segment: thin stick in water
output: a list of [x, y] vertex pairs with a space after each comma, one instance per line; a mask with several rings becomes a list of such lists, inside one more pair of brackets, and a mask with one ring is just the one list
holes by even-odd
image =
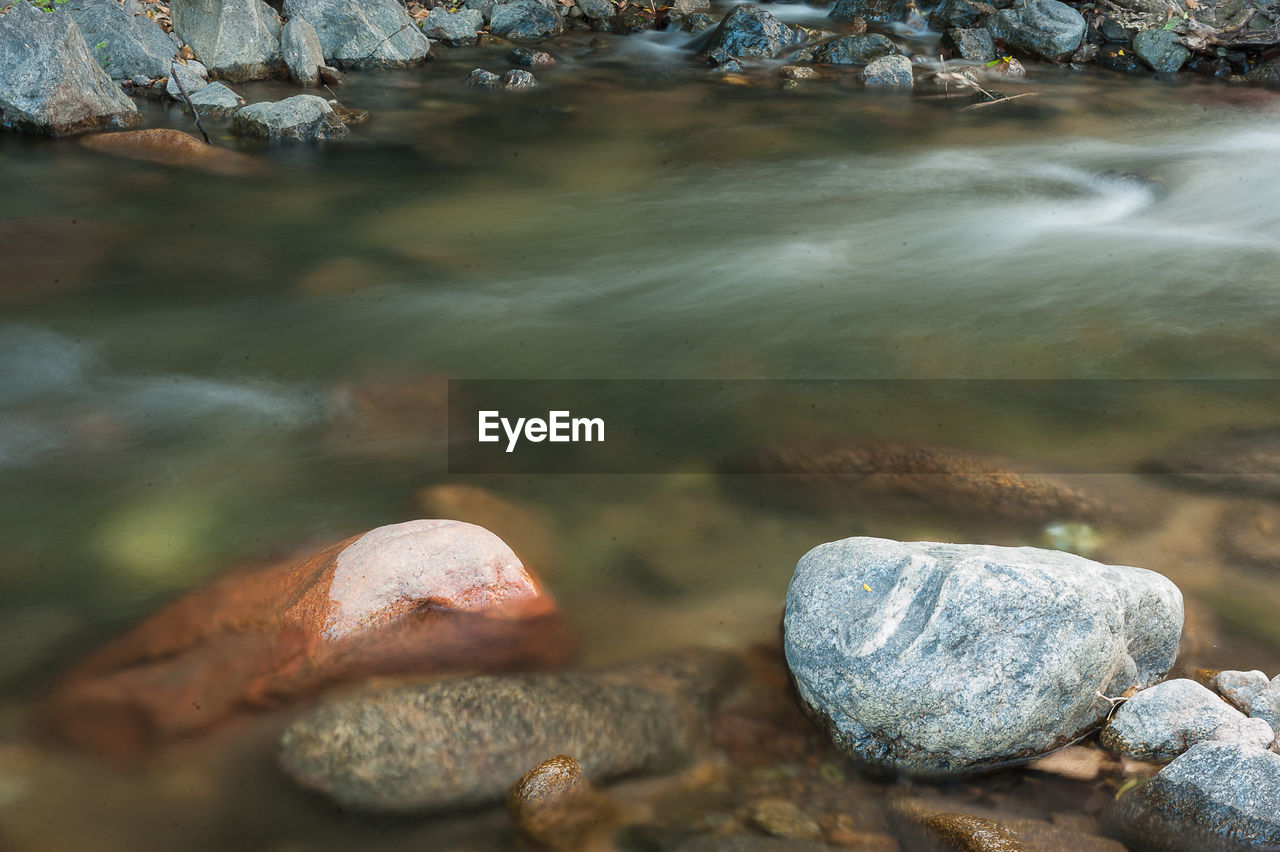
[[183, 99], [193, 114], [195, 123], [203, 137], [206, 144], [211, 145], [211, 141], [202, 125], [200, 115], [191, 100], [183, 84], [176, 71], [176, 63], [171, 63], [171, 77]]

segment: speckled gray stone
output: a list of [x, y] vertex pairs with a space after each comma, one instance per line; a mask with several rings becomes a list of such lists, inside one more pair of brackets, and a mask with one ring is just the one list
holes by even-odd
[[993, 38], [988, 30], [975, 28], [953, 28], [948, 30], [946, 34], [947, 40], [954, 48], [961, 58], [972, 61], [988, 62], [996, 58]]
[[834, 20], [849, 21], [859, 17], [870, 23], [887, 23], [903, 19], [905, 15], [905, 4], [900, 0], [837, 0], [828, 16]]
[[802, 700], [842, 749], [866, 763], [919, 775], [956, 774], [1034, 757], [1077, 739], [1103, 720], [1110, 706], [1097, 695], [1118, 696], [1131, 686], [1147, 687], [1166, 673], [1175, 659], [1183, 622], [1182, 594], [1166, 577], [1144, 569], [1105, 565], [1070, 554], [1038, 549], [896, 541], [858, 537], [821, 545], [801, 558], [787, 592], [783, 647]]
[[285, 25], [282, 32], [281, 43], [282, 56], [289, 71], [290, 78], [299, 86], [310, 87], [318, 86], [320, 82], [319, 68], [326, 63], [316, 30], [304, 17], [293, 17]]
[[255, 103], [237, 110], [232, 118], [231, 131], [236, 134], [275, 141], [316, 141], [343, 137], [348, 133], [347, 128], [327, 101], [315, 95], [297, 95], [280, 101]]
[[227, 116], [245, 104], [245, 99], [228, 87], [221, 83], [213, 82], [202, 88], [190, 97], [191, 103], [202, 115]]
[[429, 684], [394, 687], [324, 702], [291, 725], [282, 737], [281, 766], [302, 786], [322, 792], [346, 808], [382, 812], [433, 812], [500, 801], [510, 787], [531, 767], [556, 754], [572, 755], [595, 783], [620, 776], [668, 771], [685, 763], [702, 740], [708, 707], [734, 678], [739, 666], [732, 656], [708, 651], [679, 654], [654, 662], [584, 672], [473, 677]]
[[1002, 39], [1012, 48], [1050, 60], [1060, 60], [1074, 52], [1080, 46], [1085, 34], [1086, 22], [1079, 12], [1058, 0], [1022, 0], [1009, 9], [1001, 10], [987, 19], [986, 26], [995, 38]]
[[175, 32], [190, 45], [199, 59], [215, 77], [232, 82], [264, 79], [281, 74], [285, 70], [280, 48], [281, 21], [276, 12], [261, 0], [171, 0], [170, 12]]
[[1222, 670], [1215, 676], [1213, 685], [1222, 696], [1243, 712], [1247, 713], [1253, 697], [1268, 686], [1269, 681], [1265, 673], [1259, 670], [1244, 671]]
[[743, 4], [737, 6], [726, 16], [701, 50], [702, 55], [711, 56], [717, 49], [733, 57], [748, 57], [773, 58], [797, 41], [798, 37], [796, 30], [778, 19], [762, 7], [754, 4]]
[[58, 135], [78, 133], [93, 129], [127, 126], [141, 120], [137, 108], [98, 64], [71, 16], [66, 14], [48, 14], [20, 1], [12, 10], [0, 17], [0, 128]]
[[1162, 762], [1171, 760], [1198, 743], [1212, 740], [1240, 742], [1267, 749], [1275, 738], [1275, 733], [1269, 725], [1261, 720], [1248, 718], [1201, 684], [1188, 679], [1173, 679], [1139, 692], [1120, 706], [1102, 732], [1100, 740], [1103, 747], [1136, 759]]
[[316, 31], [324, 57], [340, 68], [398, 68], [418, 64], [425, 61], [431, 43], [397, 0], [285, 0], [284, 7], [287, 17], [304, 17]]
[[836, 39], [820, 46], [813, 51], [813, 62], [823, 64], [835, 64], [864, 66], [878, 58], [896, 53], [898, 48], [886, 37], [879, 34], [863, 34]]
[[[208, 81], [183, 63], [175, 61], [171, 64], [165, 89], [167, 95], [176, 100], [181, 100], [183, 89], [189, 97], [209, 85]], [[180, 81], [182, 88], [178, 88]]]
[[1276, 676], [1269, 684], [1255, 691], [1246, 693], [1244, 697], [1245, 703], [1242, 709], [1252, 718], [1264, 720], [1274, 729], [1280, 731], [1280, 676]]
[[420, 23], [421, 29], [429, 39], [451, 46], [471, 45], [476, 43], [479, 29], [484, 26], [483, 13], [474, 9], [463, 9], [458, 12], [451, 12], [442, 7], [435, 7]]
[[1179, 42], [1176, 34], [1162, 28], [1152, 28], [1140, 32], [1133, 38], [1133, 50], [1144, 63], [1154, 71], [1162, 73], [1173, 73], [1179, 70], [1190, 57], [1190, 51]]
[[899, 55], [889, 55], [878, 58], [867, 64], [863, 72], [863, 82], [870, 87], [911, 88], [914, 80], [911, 61], [907, 57]]
[[1209, 850], [1250, 848], [1263, 849], [1280, 848], [1280, 754], [1236, 742], [1206, 742], [1194, 746], [1155, 775], [1153, 779], [1123, 796], [1113, 817], [1116, 832], [1134, 848], [1205, 852]]
[[517, 41], [540, 41], [560, 33], [563, 29], [563, 19], [555, 12], [535, 0], [507, 0], [494, 6], [489, 16], [490, 33], [504, 38]]
[[142, 14], [142, 8], [136, 4], [125, 6], [115, 0], [70, 0], [64, 8], [75, 20], [94, 56], [111, 77], [117, 80], [141, 76], [151, 79], [167, 76], [169, 63], [178, 49], [156, 22]]

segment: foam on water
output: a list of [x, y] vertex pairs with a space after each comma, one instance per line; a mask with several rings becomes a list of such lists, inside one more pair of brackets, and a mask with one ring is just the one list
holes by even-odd
[[229, 424], [241, 430], [289, 430], [314, 421], [323, 415], [323, 405], [305, 388], [256, 379], [229, 381], [166, 373], [145, 375], [116, 371], [88, 344], [37, 325], [0, 322], [0, 440], [0, 469], [36, 466], [64, 452], [96, 448], [99, 423], [114, 437], [122, 426], [137, 440], [166, 439], [185, 429]]

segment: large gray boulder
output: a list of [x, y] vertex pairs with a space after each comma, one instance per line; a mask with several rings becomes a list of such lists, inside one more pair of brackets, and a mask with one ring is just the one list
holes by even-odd
[[563, 29], [563, 20], [558, 14], [536, 0], [510, 0], [494, 5], [489, 15], [490, 32], [494, 35], [517, 41], [540, 41], [560, 33]]
[[329, 103], [316, 95], [297, 95], [280, 101], [256, 103], [241, 108], [234, 113], [230, 129], [239, 135], [275, 141], [318, 141], [346, 136], [348, 130]]
[[1032, 758], [1080, 738], [1104, 719], [1111, 705], [1100, 696], [1118, 696], [1129, 688], [1150, 686], [1168, 671], [1175, 659], [1183, 622], [1183, 598], [1175, 585], [1160, 574], [1137, 568], [1105, 565], [1070, 554], [1039, 549], [897, 541], [857, 537], [820, 545], [800, 559], [787, 592], [783, 647], [801, 699], [841, 748], [866, 763], [932, 777], [961, 773]]
[[1085, 35], [1086, 22], [1079, 12], [1058, 0], [1023, 0], [1011, 8], [998, 11], [987, 19], [986, 26], [995, 38], [1004, 40], [1011, 48], [1054, 61], [1063, 59], [1079, 48]]
[[275, 11], [261, 0], [170, 0], [170, 14], [175, 32], [188, 44], [214, 77], [233, 82], [265, 79], [283, 74], [284, 64], [280, 49], [281, 21]]
[[136, 106], [111, 79], [94, 58], [71, 15], [46, 13], [20, 1], [9, 13], [0, 16], [0, 128], [57, 135], [73, 134], [101, 128], [129, 126], [141, 120]]
[[342, 68], [398, 68], [418, 64], [426, 60], [431, 43], [396, 0], [285, 0], [284, 9], [288, 18], [303, 17], [315, 28], [325, 58]]
[[1157, 773], [1154, 778], [1123, 796], [1113, 818], [1117, 832], [1135, 848], [1204, 852], [1211, 850], [1252, 848], [1272, 850], [1280, 847], [1280, 754], [1238, 742], [1204, 742], [1193, 747]]
[[293, 723], [283, 735], [280, 762], [286, 773], [303, 786], [324, 793], [346, 809], [403, 813], [448, 810], [502, 801], [509, 788], [530, 768], [554, 754], [573, 755], [593, 781], [605, 781], [622, 776], [669, 771], [689, 761], [704, 738], [707, 710], [735, 678], [738, 667], [733, 657], [713, 652], [687, 652], [652, 662], [590, 671], [462, 678], [430, 684], [393, 687], [325, 701]]
[[118, 0], [71, 0], [64, 8], [72, 16], [96, 59], [112, 79], [121, 80], [141, 76], [151, 79], [167, 76], [169, 64], [178, 48], [160, 26], [142, 13], [142, 7], [134, 1], [123, 6]]
[[702, 50], [704, 56], [720, 50], [733, 57], [750, 57], [773, 58], [798, 41], [798, 32], [761, 7], [753, 4], [744, 4], [736, 7], [724, 18]]
[[1104, 747], [1136, 759], [1162, 762], [1172, 760], [1196, 744], [1207, 741], [1236, 741], [1264, 748], [1268, 748], [1276, 737], [1270, 725], [1259, 719], [1251, 719], [1229, 705], [1211, 690], [1189, 679], [1173, 679], [1139, 692], [1121, 706], [1103, 730], [1100, 739]]
[[315, 28], [303, 17], [293, 17], [284, 25], [281, 38], [281, 48], [284, 61], [288, 69], [291, 80], [299, 86], [310, 87], [320, 85], [320, 67], [325, 65], [325, 58]]

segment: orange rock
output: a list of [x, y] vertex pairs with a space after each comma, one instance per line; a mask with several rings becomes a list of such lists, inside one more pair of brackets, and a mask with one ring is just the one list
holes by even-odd
[[174, 602], [76, 667], [46, 703], [45, 717], [61, 739], [126, 755], [148, 745], [195, 734], [246, 710], [281, 706], [334, 683], [380, 674], [479, 671], [561, 663], [572, 648], [555, 604], [503, 540], [482, 527], [450, 520], [420, 520], [379, 528], [328, 547], [305, 559], [235, 572]]
[[195, 136], [178, 130], [156, 128], [143, 130], [94, 134], [81, 138], [80, 144], [92, 150], [136, 160], [197, 168], [218, 174], [233, 175], [247, 175], [259, 172], [262, 168], [258, 161], [245, 154], [206, 144]]

